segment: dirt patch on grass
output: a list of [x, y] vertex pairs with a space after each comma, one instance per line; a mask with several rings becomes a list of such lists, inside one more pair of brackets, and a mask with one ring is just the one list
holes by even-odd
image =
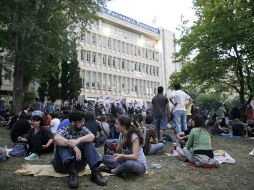
[[[254, 141], [246, 138], [236, 139], [225, 137], [214, 136], [212, 139], [214, 149], [222, 149], [228, 152], [232, 157], [236, 159], [236, 164], [222, 164], [218, 169], [211, 169], [197, 168], [189, 165], [188, 163], [180, 161], [175, 158], [162, 154], [150, 156], [147, 156], [148, 165], [151, 163], [157, 163], [161, 164], [161, 169], [149, 169], [149, 174], [142, 177], [132, 177], [128, 179], [125, 179], [114, 176], [107, 177], [108, 181], [108, 185], [105, 187], [100, 187], [96, 185], [89, 180], [89, 176], [80, 177], [80, 189], [94, 190], [98, 189], [102, 190], [106, 189], [123, 190], [151, 190], [156, 189], [160, 190], [167, 189], [203, 189], [247, 189], [254, 190], [254, 157], [250, 157], [248, 154], [254, 147]], [[22, 176], [15, 176], [14, 171], [20, 168], [22, 164], [29, 162], [19, 158], [12, 158], [6, 161], [0, 162], [0, 190], [11, 189], [15, 190], [30, 189], [36, 189], [50, 190], [67, 189], [67, 178], [42, 177]], [[8, 134], [10, 132], [0, 127], [0, 144], [6, 144], [11, 147], [11, 143]], [[38, 160], [28, 163], [41, 164], [50, 164], [53, 154], [44, 155]], [[166, 150], [167, 152], [173, 143], [167, 143]], [[99, 148], [99, 152], [102, 153], [102, 148]]]

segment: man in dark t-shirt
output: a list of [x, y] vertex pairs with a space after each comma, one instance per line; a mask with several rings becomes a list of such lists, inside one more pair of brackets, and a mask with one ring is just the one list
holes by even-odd
[[158, 94], [152, 98], [152, 112], [154, 127], [160, 142], [163, 138], [163, 130], [167, 129], [167, 115], [171, 114], [170, 113], [169, 108], [169, 101], [166, 96], [163, 95], [163, 88], [161, 85], [157, 90]]

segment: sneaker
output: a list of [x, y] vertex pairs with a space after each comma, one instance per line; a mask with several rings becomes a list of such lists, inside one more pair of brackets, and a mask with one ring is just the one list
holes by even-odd
[[73, 171], [69, 174], [68, 187], [71, 188], [75, 188], [79, 187], [79, 182], [78, 175], [77, 171]]
[[91, 174], [91, 180], [97, 184], [97, 185], [102, 186], [106, 186], [107, 184], [106, 180], [102, 175], [99, 169], [97, 168], [93, 170]]
[[39, 158], [38, 154], [33, 153], [31, 154], [23, 159], [28, 160], [30, 161], [39, 159]]

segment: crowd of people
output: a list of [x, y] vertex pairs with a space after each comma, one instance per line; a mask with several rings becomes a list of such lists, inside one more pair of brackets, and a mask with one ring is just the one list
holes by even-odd
[[[101, 186], [108, 184], [106, 180], [101, 174], [101, 172], [106, 172], [125, 177], [131, 174], [142, 175], [146, 173], [148, 164], [147, 165], [146, 155], [152, 155], [164, 150], [165, 142], [173, 139], [180, 144], [183, 151], [184, 160], [192, 163], [197, 166], [210, 167], [218, 167], [218, 163], [214, 158], [211, 139], [211, 133], [220, 135], [230, 133], [235, 136], [254, 136], [253, 108], [248, 105], [244, 114], [235, 106], [230, 113], [223, 104], [215, 111], [206, 112], [199, 109], [194, 108], [192, 98], [185, 92], [181, 90], [180, 84], [176, 84], [174, 92], [167, 98], [163, 93], [163, 87], [158, 87], [157, 94], [152, 100], [151, 106], [136, 107], [132, 105], [127, 106], [120, 103], [104, 104], [101, 102], [94, 103], [88, 100], [82, 105], [78, 103], [71, 107], [67, 106], [60, 108], [49, 104], [45, 107], [38, 101], [28, 110], [21, 111], [11, 117], [8, 110], [1, 117], [2, 122], [10, 129], [10, 137], [13, 143], [18, 144], [26, 144], [27, 146], [25, 159], [30, 161], [39, 159], [41, 154], [48, 153], [54, 153], [52, 164], [56, 172], [65, 173], [69, 173], [68, 187], [75, 188], [79, 186], [78, 172], [84, 169], [87, 164], [91, 170], [91, 180]], [[97, 148], [104, 145], [104, 155], [101, 157], [98, 153]], [[170, 137], [166, 130], [174, 129], [175, 138]]]

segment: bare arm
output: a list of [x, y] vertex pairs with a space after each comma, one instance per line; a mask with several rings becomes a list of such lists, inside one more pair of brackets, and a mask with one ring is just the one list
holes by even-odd
[[54, 139], [49, 139], [46, 145], [48, 148], [54, 141]]
[[137, 160], [138, 158], [139, 145], [139, 141], [138, 138], [136, 138], [133, 143], [132, 150], [133, 154], [125, 155], [127, 154], [114, 154], [114, 158], [117, 160], [120, 158], [124, 158], [128, 160]]
[[84, 136], [74, 140], [68, 140], [60, 135], [58, 133], [56, 136], [55, 134], [54, 140], [56, 144], [57, 145], [59, 146], [72, 147], [72, 148], [83, 142], [93, 142], [95, 138], [96, 137], [92, 134], [88, 134]]

